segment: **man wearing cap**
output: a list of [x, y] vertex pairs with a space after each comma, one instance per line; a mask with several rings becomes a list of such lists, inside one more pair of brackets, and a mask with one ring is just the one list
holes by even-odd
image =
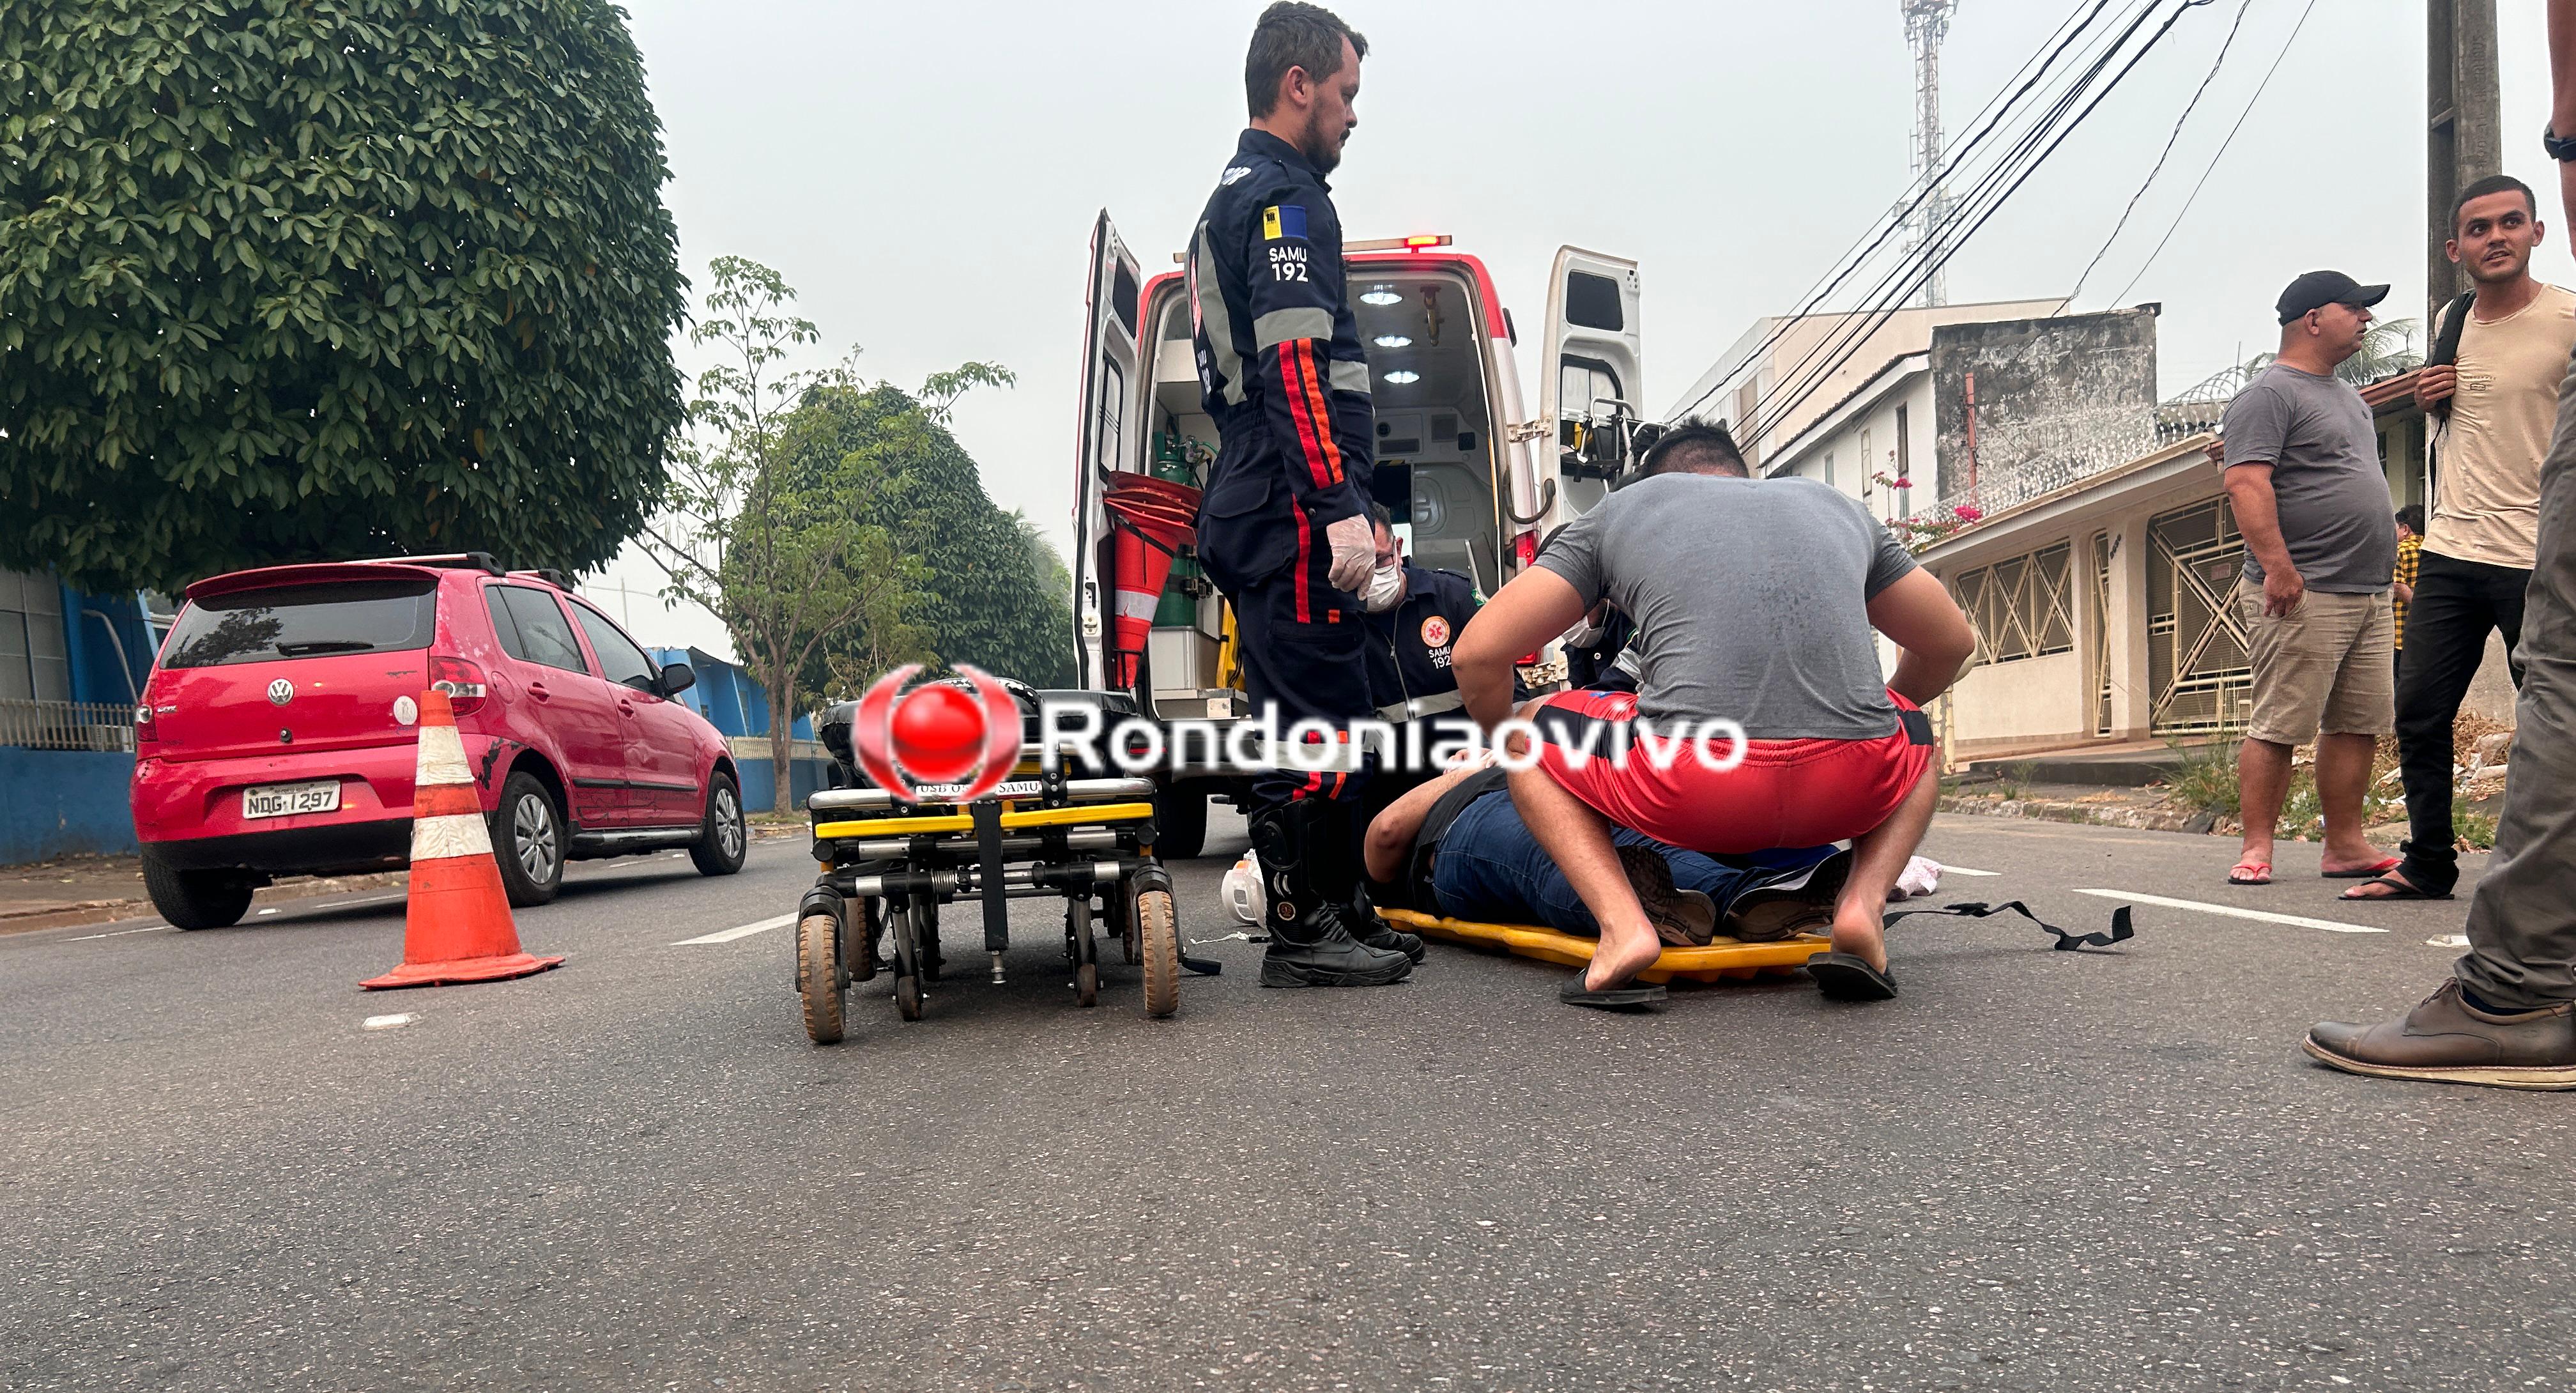
[[2362, 836], [2362, 803], [2377, 738], [2393, 729], [2391, 578], [2397, 554], [2390, 495], [2379, 463], [2371, 411], [2353, 387], [2333, 375], [2358, 350], [2388, 285], [2362, 285], [2338, 271], [2313, 271], [2294, 279], [2275, 304], [2283, 331], [2277, 358], [2228, 404], [2221, 424], [2225, 485], [2247, 552], [2236, 598], [2251, 650], [2253, 711], [2238, 763], [2244, 842], [2230, 884], [2270, 884], [2275, 824], [2287, 790], [2293, 747], [2316, 740], [2316, 782], [2325, 822], [2324, 874], [2331, 878], [2367, 878], [2393, 868]]

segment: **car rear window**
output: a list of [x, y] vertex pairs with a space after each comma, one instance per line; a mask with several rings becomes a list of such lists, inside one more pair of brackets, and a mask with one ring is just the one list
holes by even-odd
[[225, 594], [190, 603], [177, 620], [161, 663], [166, 668], [193, 668], [370, 652], [426, 649], [432, 642], [436, 621], [435, 580], [423, 577], [274, 587]]

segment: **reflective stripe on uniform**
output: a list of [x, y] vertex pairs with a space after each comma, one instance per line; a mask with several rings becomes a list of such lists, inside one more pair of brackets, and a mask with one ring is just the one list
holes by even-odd
[[1366, 363], [1335, 361], [1328, 366], [1327, 378], [1330, 389], [1368, 395], [1372, 394], [1369, 371]]
[[1217, 278], [1216, 255], [1206, 222], [1199, 225], [1194, 242], [1190, 280], [1197, 297], [1197, 313], [1204, 340], [1212, 356], [1225, 403], [1238, 406], [1246, 400], [1244, 364], [1235, 351], [1231, 322]]
[[415, 864], [423, 861], [470, 856], [490, 856], [493, 852], [484, 818], [476, 814], [453, 815], [418, 818], [413, 821], [410, 860]]
[[1310, 307], [1293, 307], [1274, 310], [1257, 317], [1254, 326], [1256, 349], [1269, 349], [1296, 339], [1331, 340], [1333, 333], [1333, 318], [1329, 310]]
[[1393, 723], [1462, 709], [1465, 703], [1463, 692], [1453, 691], [1381, 706], [1377, 713], [1380, 719]]
[[1291, 339], [1279, 348], [1279, 361], [1288, 408], [1295, 425], [1311, 481], [1318, 490], [1339, 484], [1343, 477], [1338, 448], [1333, 438], [1331, 415], [1315, 371], [1315, 340]]

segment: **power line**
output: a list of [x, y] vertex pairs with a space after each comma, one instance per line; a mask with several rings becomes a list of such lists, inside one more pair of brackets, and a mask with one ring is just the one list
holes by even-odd
[[2211, 4], [2215, 0], [2182, 0], [2175, 9], [2071, 120], [2056, 124], [2155, 12], [2151, 4], [2053, 105], [2047, 118], [2018, 141], [2009, 159], [2016, 160], [2047, 137], [2047, 145], [2015, 168], [2009, 161], [1990, 172], [1971, 196], [1972, 200], [2010, 172], [2011, 181], [1977, 210], [1974, 221], [1944, 245], [1938, 255], [1906, 275], [1903, 268], [1880, 282], [1899, 281], [1895, 295], [1845, 319], [1834, 339], [1834, 355], [1812, 373], [1805, 367], [1824, 346], [1802, 358], [1798, 371], [1805, 373], [1800, 390], [1775, 406], [1768, 400], [1750, 435], [1756, 441], [1800, 408], [1850, 356], [1893, 315], [1923, 279], [1938, 273], [2099, 107], [2191, 10]]
[[2113, 304], [2121, 302], [2153, 265], [2187, 216], [2191, 207], [2280, 67], [2316, 5], [2316, 0], [2309, 0], [2273, 62], [2228, 134], [2209, 162], [2164, 235], [2133, 277], [2112, 299]]
[[[1875, 224], [1876, 236], [1866, 229], [1799, 301], [1797, 309], [1780, 321], [1755, 344], [1745, 361], [1756, 361], [1778, 343], [1797, 322], [1813, 314], [1848, 278], [1860, 270], [1916, 215], [1931, 191], [1976, 157], [1985, 142], [2031, 90], [2045, 80], [2064, 52], [2075, 44], [2114, 0], [2094, 0], [2088, 13], [2083, 0], [2079, 0], [2067, 18], [2005, 85], [2007, 89], [1981, 115], [1982, 125], [1950, 151], [1937, 178], [1921, 180], [1910, 200]], [[1721, 379], [1673, 414], [1676, 418], [1690, 414], [1725, 384]]]
[[2070, 306], [2079, 295], [2085, 283], [2124, 229], [2130, 217], [2167, 162], [2183, 129], [2223, 67], [2253, 0], [2242, 0], [2239, 10], [2213, 62], [2176, 122], [2156, 162], [2131, 198], [2111, 231], [2084, 270], [2066, 298]]

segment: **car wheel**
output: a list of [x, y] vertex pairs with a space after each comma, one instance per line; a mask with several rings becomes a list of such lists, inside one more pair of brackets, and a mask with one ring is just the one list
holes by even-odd
[[156, 911], [176, 929], [196, 930], [226, 927], [240, 922], [253, 900], [254, 889], [230, 873], [218, 871], [185, 871], [168, 866], [147, 850], [140, 861], [148, 895]]
[[1208, 818], [1208, 799], [1201, 789], [1188, 785], [1165, 787], [1156, 797], [1158, 839], [1154, 849], [1159, 858], [1166, 862], [1193, 859], [1200, 855], [1205, 843]]
[[702, 835], [691, 848], [691, 860], [703, 874], [711, 876], [730, 875], [741, 871], [747, 857], [748, 829], [738, 790], [731, 776], [719, 772], [711, 777]]
[[522, 770], [512, 772], [505, 781], [500, 801], [492, 816], [492, 838], [496, 859], [509, 904], [515, 908], [546, 904], [557, 896], [565, 867], [566, 835], [562, 812], [548, 788], [532, 774]]

